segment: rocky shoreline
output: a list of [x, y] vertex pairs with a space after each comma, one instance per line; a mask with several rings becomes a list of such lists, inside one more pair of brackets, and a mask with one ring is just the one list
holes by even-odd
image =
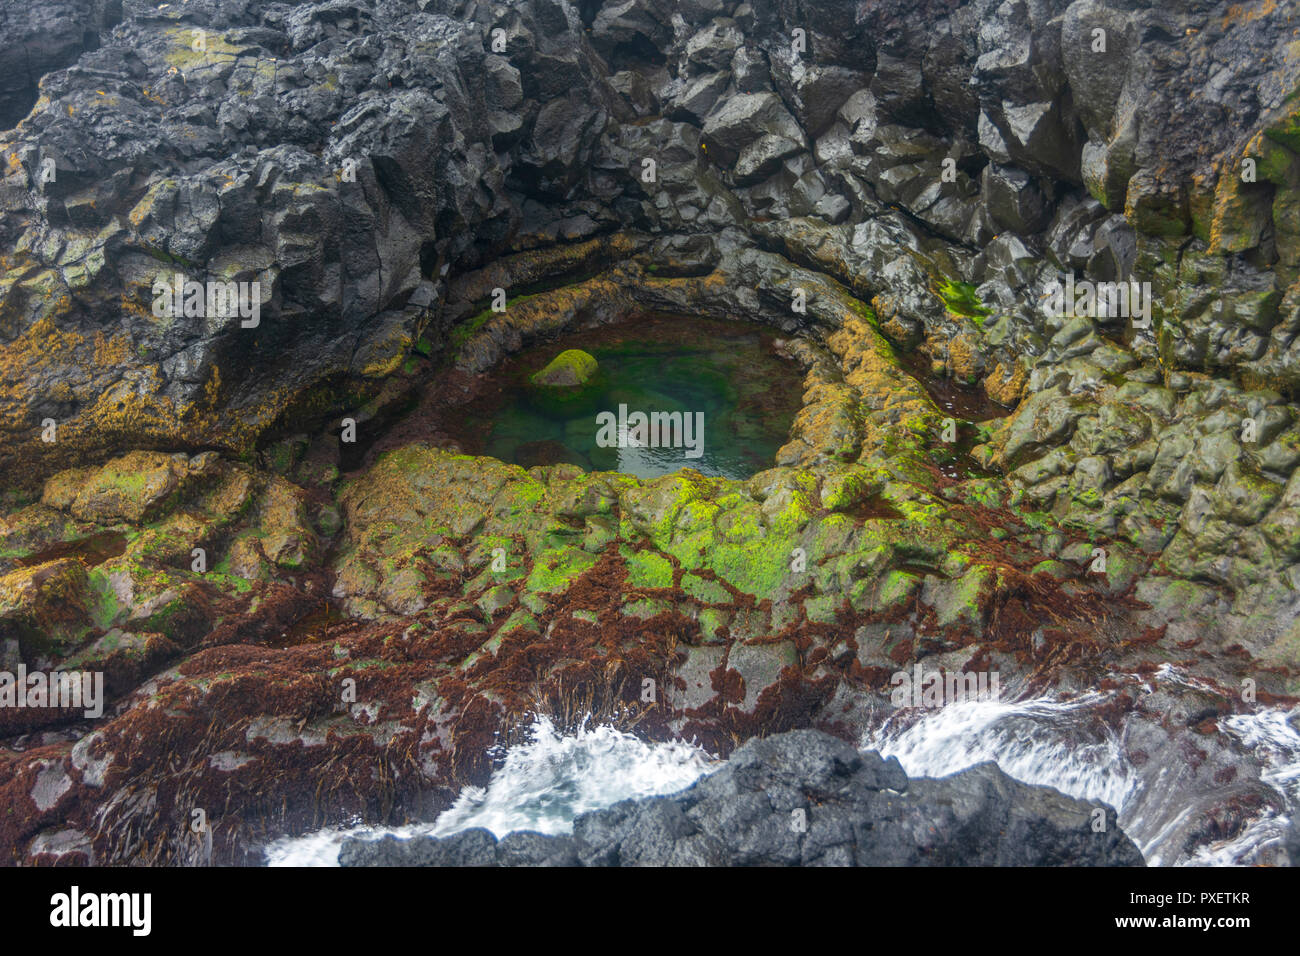
[[[178, 7], [87, 0], [39, 8], [2, 0], [0, 144], [0, 668], [103, 672], [107, 709], [0, 708], [0, 860], [9, 863], [256, 863], [267, 839], [358, 819], [385, 824], [427, 819], [492, 772], [491, 748], [517, 740], [531, 713], [605, 721], [653, 740], [690, 739], [725, 757], [752, 739], [811, 727], [857, 744], [890, 713], [896, 673], [998, 674], [1005, 699], [1094, 688], [1107, 696], [1090, 714], [1153, 793], [1168, 766], [1191, 808], [1169, 862], [1292, 809], [1263, 752], [1226, 732], [1227, 721], [1300, 700], [1300, 424], [1295, 336], [1300, 327], [1300, 58], [1285, 5], [1206, 3], [1184, 11], [1098, 0], [787, 3], [386, 0], [262, 5], [200, 0]], [[801, 411], [772, 466], [743, 481], [681, 472], [650, 480], [562, 465], [528, 468], [463, 453], [430, 412], [455, 406], [502, 361], [537, 343], [659, 311], [772, 328], [804, 373]], [[256, 291], [257, 318], [158, 314], [156, 288], [175, 278]], [[1146, 288], [1123, 313], [1065, 314], [1049, 305], [1064, 280]], [[1298, 855], [1271, 841], [1251, 862], [1284, 862]]]
[[625, 802], [577, 817], [572, 837], [515, 832], [498, 841], [490, 831], [472, 828], [449, 838], [347, 838], [339, 855], [342, 866], [1143, 866], [1137, 847], [1116, 826], [1113, 809], [1068, 798], [1052, 790], [1021, 785], [988, 763], [941, 780], [909, 780], [896, 759], [885, 760], [817, 731], [794, 731], [748, 742], [722, 768], [677, 795]]

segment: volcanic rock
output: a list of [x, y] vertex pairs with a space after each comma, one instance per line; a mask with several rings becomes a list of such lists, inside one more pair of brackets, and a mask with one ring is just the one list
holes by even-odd
[[[676, 795], [627, 801], [577, 817], [571, 837], [516, 832], [499, 841], [487, 830], [471, 829], [447, 838], [347, 838], [339, 856], [343, 866], [808, 866], [1055, 866], [1070, 865], [1143, 866], [1137, 847], [1116, 827], [1112, 808], [1072, 799], [1048, 788], [1024, 786], [985, 763], [940, 780], [909, 779], [896, 760], [860, 752], [835, 737], [812, 731], [796, 731], [747, 742], [722, 768]], [[1104, 818], [1105, 830], [1092, 824]]]

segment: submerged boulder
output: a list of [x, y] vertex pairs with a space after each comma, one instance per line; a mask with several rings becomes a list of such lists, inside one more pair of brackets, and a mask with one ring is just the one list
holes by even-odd
[[535, 386], [547, 388], [573, 388], [588, 385], [600, 371], [596, 359], [586, 352], [578, 349], [569, 349], [559, 354], [543, 369], [530, 377], [530, 382]]
[[529, 378], [533, 403], [545, 413], [560, 416], [569, 416], [581, 413], [594, 407], [602, 392], [603, 377], [596, 359], [587, 352], [577, 349], [569, 349], [560, 353], [544, 368]]

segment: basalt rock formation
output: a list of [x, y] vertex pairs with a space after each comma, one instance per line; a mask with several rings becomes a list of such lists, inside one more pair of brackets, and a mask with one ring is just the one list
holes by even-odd
[[[518, 831], [499, 841], [487, 830], [471, 829], [447, 838], [347, 838], [339, 857], [343, 866], [752, 866], [759, 865], [880, 866], [1074, 865], [1142, 866], [1139, 849], [1115, 826], [1112, 809], [1066, 798], [1054, 790], [1024, 786], [987, 763], [939, 780], [909, 780], [896, 759], [865, 753], [827, 734], [804, 730], [753, 740], [738, 749], [726, 766], [678, 794], [627, 801], [577, 817], [572, 837]], [[1106, 830], [1091, 827], [1098, 810], [1107, 818]]]
[[[1284, 4], [855, 0], [851, 2], [334, 0], [326, 3], [28, 4], [0, 0], [0, 76], [0, 220], [0, 668], [103, 670], [110, 700], [102, 718], [58, 708], [1, 710], [0, 859], [15, 862], [248, 862], [266, 838], [358, 817], [385, 823], [425, 817], [492, 769], [487, 752], [537, 709], [571, 722], [590, 712], [653, 737], [684, 735], [725, 754], [751, 737], [812, 726], [855, 740], [890, 707], [890, 675], [914, 666], [998, 673], [1012, 695], [1097, 687], [1109, 695], [1095, 712], [1153, 788], [1168, 765], [1197, 808], [1174, 828], [1172, 858], [1286, 807], [1248, 747], [1218, 731], [1220, 719], [1300, 696], [1296, 585], [1300, 580], [1300, 16]], [[775, 328], [805, 376], [802, 411], [771, 467], [744, 481], [681, 472], [653, 480], [559, 465], [526, 469], [474, 454], [442, 429], [500, 360], [546, 338], [657, 312], [756, 322]], [[245, 313], [158, 306], [178, 280], [241, 290]], [[1060, 295], [1085, 283], [1111, 283], [1101, 308], [1064, 308]], [[213, 823], [205, 837], [189, 829], [194, 807]]]

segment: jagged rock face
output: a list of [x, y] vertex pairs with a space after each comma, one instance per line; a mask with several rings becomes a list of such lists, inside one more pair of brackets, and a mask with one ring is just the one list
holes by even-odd
[[[987, 763], [939, 780], [909, 780], [896, 759], [858, 751], [841, 740], [813, 731], [796, 731], [753, 741], [738, 749], [725, 767], [676, 795], [625, 802], [577, 817], [572, 836], [547, 836], [526, 832], [512, 833], [499, 842], [486, 830], [472, 829], [448, 838], [348, 838], [339, 857], [343, 866], [757, 866], [768, 865], [892, 866], [1062, 865], [1143, 866], [1137, 847], [1119, 831], [1106, 808], [1067, 798], [1053, 790], [1022, 785]], [[1093, 832], [1094, 808], [1108, 816], [1106, 832]]]
[[[26, 465], [104, 454], [118, 441], [246, 448], [291, 402], [326, 381], [389, 373], [430, 317], [447, 265], [491, 250], [519, 228], [520, 198], [505, 189], [508, 172], [544, 196], [565, 196], [608, 118], [596, 70], [570, 9], [541, 5], [539, 14], [501, 14], [515, 61], [491, 54], [482, 40], [488, 26], [390, 2], [381, 5], [276, 7], [261, 13], [233, 4], [194, 8], [184, 21], [164, 11], [139, 11], [74, 70], [45, 78], [42, 105], [6, 138], [4, 305], [4, 434], [21, 444]], [[177, 274], [199, 281], [256, 282], [260, 321], [255, 325], [213, 315], [158, 316], [155, 283]], [[50, 416], [66, 429], [59, 443], [29, 444], [30, 428]], [[0, 466], [7, 476], [17, 474], [15, 455]]]
[[20, 10], [6, 7], [1, 15], [4, 31], [0, 41], [0, 129], [9, 130], [28, 114], [38, 98], [38, 84], [45, 75], [73, 64], [83, 53], [98, 47], [103, 36], [122, 20], [122, 3], [118, 0], [69, 0], [69, 2], [50, 2]]
[[[284, 412], [340, 403], [340, 380], [367, 381], [392, 371], [427, 324], [437, 325], [445, 271], [482, 262], [504, 246], [582, 237], [617, 223], [668, 233], [750, 228], [754, 217], [885, 223], [895, 218], [881, 203], [899, 205], [953, 244], [932, 265], [937, 274], [959, 271], [1007, 312], [987, 349], [1004, 368], [1042, 351], [1043, 325], [1030, 305], [1040, 276], [1026, 261], [1111, 272], [1105, 211], [1094, 206], [1085, 225], [1069, 209], [1083, 187], [1163, 247], [1195, 233], [1215, 251], [1248, 256], [1221, 295], [1228, 306], [1207, 312], [1198, 293], [1218, 277], [1156, 275], [1158, 286], [1179, 298], [1164, 326], [1167, 358], [1192, 366], [1260, 360], [1262, 376], [1290, 381], [1289, 325], [1275, 298], [1295, 274], [1295, 121], [1284, 99], [1295, 90], [1300, 64], [1280, 8], [1202, 4], [1183, 12], [1092, 3], [831, 3], [809, 10], [783, 3], [672, 5], [633, 2], [574, 8], [554, 0], [509, 7], [439, 3], [154, 6], [8, 7], [17, 103], [33, 77], [82, 54], [74, 69], [45, 74], [38, 107], [0, 142], [5, 161], [0, 351], [5, 374], [0, 472], [25, 481], [127, 443], [247, 450]], [[257, 282], [261, 319], [255, 328], [208, 315], [158, 319], [154, 281], [177, 273], [194, 280]], [[854, 274], [858, 284], [887, 301], [901, 332], [953, 333], [922, 273]], [[1260, 268], [1278, 262], [1277, 292], [1235, 328], [1243, 307], [1272, 288]], [[1233, 174], [1248, 153], [1261, 165], [1258, 183], [1243, 186]], [[37, 440], [47, 417], [64, 429], [59, 443]], [[646, 157], [661, 167], [651, 191], [638, 174]], [[905, 245], [928, 243], [904, 220]]]
[[[256, 834], [348, 818], [419, 816], [486, 772], [485, 748], [543, 695], [557, 711], [623, 712], [646, 674], [665, 690], [642, 732], [693, 735], [722, 751], [756, 734], [811, 724], [856, 737], [886, 697], [889, 673], [923, 657], [950, 669], [996, 669], [1032, 688], [1132, 674], [1133, 754], [1199, 752], [1199, 722], [1170, 716], [1158, 667], [1196, 668], [1201, 715], [1238, 712], [1243, 678], [1276, 703], [1297, 694], [1296, 570], [1300, 144], [1295, 108], [1300, 59], [1284, 5], [968, 2], [455, 2], [21, 4], [0, 0], [4, 18], [0, 131], [0, 645], [6, 665], [103, 667], [112, 711], [100, 725], [57, 712], [2, 714], [30, 751], [5, 750], [0, 857], [24, 861], [246, 861]], [[398, 414], [437, 411], [507, 355], [557, 332], [610, 322], [641, 309], [755, 320], [779, 329], [805, 374], [803, 407], [772, 468], [747, 481], [588, 475], [563, 466], [527, 470], [449, 450]], [[1233, 772], [1240, 791], [1191, 782], [1225, 831], [1243, 825], [1241, 805], [1279, 809], [1245, 755], [1224, 743], [1204, 767]], [[1052, 283], [1065, 278], [1151, 283], [1150, 316], [1047, 307]], [[183, 808], [234, 791], [240, 804], [205, 848], [189, 839]], [[226, 315], [185, 283], [215, 283], [241, 307]], [[949, 401], [980, 391], [1003, 405], [977, 417]], [[147, 736], [187, 756], [182, 767], [131, 742]], [[966, 420], [960, 452], [938, 439], [949, 417]], [[359, 448], [341, 437], [344, 415], [366, 438]]]

